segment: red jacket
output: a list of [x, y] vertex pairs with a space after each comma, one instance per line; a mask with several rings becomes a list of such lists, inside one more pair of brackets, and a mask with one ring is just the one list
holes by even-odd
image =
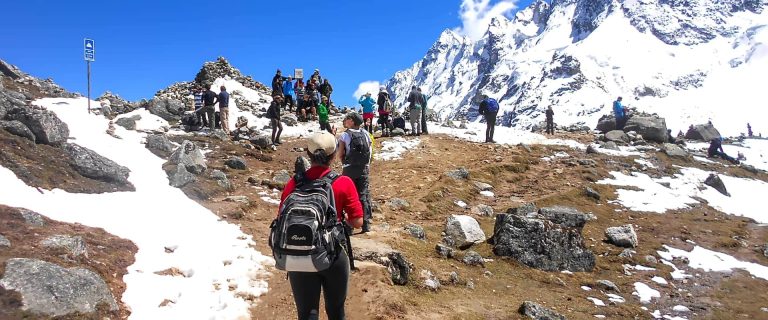
[[[356, 188], [352, 180], [346, 176], [340, 176], [333, 182], [332, 187], [339, 221], [343, 221], [345, 213], [348, 221], [363, 217], [363, 211]], [[331, 171], [330, 167], [320, 166], [314, 166], [307, 170], [306, 175], [307, 179], [317, 179], [323, 177]], [[296, 184], [295, 179], [290, 179], [286, 185], [281, 196], [281, 200], [279, 208], [281, 208], [285, 199], [295, 190]]]

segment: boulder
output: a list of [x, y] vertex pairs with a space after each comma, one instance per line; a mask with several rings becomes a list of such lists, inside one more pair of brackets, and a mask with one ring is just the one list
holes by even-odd
[[491, 191], [494, 189], [492, 185], [485, 183], [477, 181], [475, 181], [473, 182], [476, 188], [480, 191]]
[[168, 157], [172, 153], [174, 149], [174, 145], [168, 138], [165, 134], [152, 134], [147, 136], [147, 138], [145, 147], [155, 154], [161, 157]]
[[293, 178], [291, 174], [286, 170], [280, 170], [273, 176], [272, 180], [276, 185], [282, 187], [280, 188], [284, 188], [287, 183]]
[[441, 284], [439, 280], [431, 271], [425, 270], [421, 270], [420, 275], [419, 277], [422, 282], [423, 287], [429, 289], [433, 291], [437, 291], [441, 286]]
[[469, 172], [466, 168], [462, 167], [459, 168], [445, 173], [445, 175], [451, 178], [458, 180], [465, 180], [469, 178]]
[[543, 307], [542, 306], [530, 301], [525, 301], [520, 307], [518, 311], [522, 315], [531, 319], [538, 320], [567, 320], [567, 318], [550, 309]]
[[169, 185], [177, 188], [181, 188], [192, 182], [196, 181], [196, 176], [188, 171], [184, 165], [179, 164], [174, 167], [176, 168], [168, 173]]
[[644, 140], [662, 143], [667, 142], [668, 134], [665, 119], [655, 115], [638, 114], [633, 116], [628, 119], [624, 129], [625, 132], [634, 131], [643, 137]]
[[523, 217], [510, 214], [497, 214], [493, 237], [489, 241], [493, 246], [493, 251], [496, 255], [510, 257], [521, 263], [530, 267], [546, 271], [561, 271], [566, 270], [574, 272], [592, 271], [595, 265], [595, 255], [584, 247], [581, 228], [569, 227], [544, 219]]
[[616, 129], [616, 121], [614, 116], [606, 114], [601, 117], [598, 121], [598, 123], [595, 129], [603, 133], [606, 133]]
[[612, 141], [608, 141], [608, 142], [601, 144], [601, 148], [606, 149], [618, 151], [620, 151], [620, 149], [616, 143]]
[[[507, 213], [510, 214], [520, 216], [526, 216], [530, 214], [534, 214], [538, 212], [538, 208], [532, 203], [527, 203], [523, 205], [515, 208], [511, 208], [507, 210]], [[498, 219], [497, 222], [499, 221]]]
[[618, 287], [612, 282], [608, 280], [598, 280], [597, 283], [597, 287], [602, 290], [608, 292], [613, 292], [620, 293], [620, 291]]
[[399, 136], [403, 136], [405, 135], [405, 131], [403, 129], [399, 128], [396, 128], [391, 131], [390, 136], [394, 137]]
[[14, 258], [7, 261], [4, 274], [0, 284], [7, 290], [18, 291], [21, 295], [24, 309], [32, 313], [55, 317], [76, 313], [86, 314], [95, 312], [98, 305], [105, 305], [110, 311], [118, 310], [118, 306], [106, 283], [95, 272], [82, 268], [72, 268], [66, 269], [58, 265], [40, 260], [21, 258]]
[[10, 121], [4, 121], [0, 120], [0, 127], [9, 133], [18, 136], [25, 138], [35, 143], [36, 138], [33, 132], [21, 122], [16, 120]]
[[252, 145], [253, 145], [258, 148], [262, 149], [266, 149], [271, 147], [272, 145], [271, 137], [264, 135], [256, 134], [258, 135], [252, 135], [249, 139]]
[[62, 148], [70, 158], [69, 163], [75, 171], [86, 177], [96, 180], [112, 183], [127, 185], [131, 184], [128, 180], [130, 170], [126, 167], [122, 166], [107, 158], [102, 156], [94, 151], [76, 144], [68, 143], [63, 143]]
[[557, 206], [542, 208], [539, 211], [539, 215], [545, 219], [565, 227], [582, 228], [591, 218], [589, 215], [582, 213], [575, 209], [567, 207]]
[[285, 123], [288, 126], [295, 126], [298, 124], [298, 120], [296, 115], [292, 113], [284, 115], [281, 118], [281, 122]]
[[51, 145], [58, 145], [65, 142], [69, 136], [69, 130], [67, 124], [62, 122], [52, 111], [46, 110], [21, 107], [8, 110], [6, 117], [9, 120], [15, 120], [22, 123], [31, 130], [35, 137], [37, 143]]
[[454, 249], [444, 244], [440, 243], [438, 243], [435, 248], [436, 252], [441, 256], [447, 258], [453, 258], [455, 254]]
[[185, 110], [184, 105], [182, 101], [168, 98], [154, 98], [149, 101], [147, 107], [148, 111], [153, 114], [158, 116], [166, 121], [179, 122]]
[[229, 141], [230, 139], [229, 135], [224, 132], [224, 131], [216, 129], [208, 135], [220, 141]]
[[462, 262], [468, 265], [475, 266], [480, 266], [484, 267], [485, 265], [485, 261], [483, 257], [478, 253], [474, 251], [470, 250], [468, 250], [465, 254], [463, 260], [462, 258]]
[[714, 174], [710, 174], [706, 180], [705, 179], [704, 184], [709, 186], [713, 188], [722, 194], [726, 196], [730, 197], [730, 195], [727, 190], [723, 182], [718, 175]]
[[21, 214], [26, 224], [37, 227], [41, 227], [45, 225], [45, 221], [43, 217], [40, 214], [30, 210], [23, 208], [17, 208], [20, 213], [21, 211]]
[[213, 170], [210, 176], [215, 180], [216, 180], [218, 185], [228, 190], [232, 189], [232, 187], [231, 183], [225, 173], [219, 170]]
[[601, 195], [598, 192], [591, 188], [586, 186], [585, 191], [586, 196], [594, 199], [599, 201], [601, 199]]
[[637, 247], [638, 242], [636, 233], [632, 225], [628, 224], [629, 225], [625, 225], [617, 227], [610, 227], [605, 230], [605, 235], [609, 243], [620, 247], [633, 248]]
[[141, 115], [134, 115], [130, 117], [122, 117], [115, 120], [115, 124], [123, 127], [128, 130], [136, 130], [136, 122], [141, 119]]
[[492, 217], [494, 214], [494, 209], [491, 207], [482, 203], [471, 208], [471, 213], [477, 215], [487, 217]]
[[426, 235], [424, 230], [422, 226], [411, 223], [408, 223], [404, 228], [405, 232], [406, 232], [412, 236], [420, 240], [424, 240], [426, 239]]
[[398, 198], [392, 198], [386, 201], [386, 205], [392, 209], [392, 210], [399, 211], [408, 209], [411, 205], [406, 200]]
[[186, 140], [170, 155], [169, 162], [173, 164], [186, 166], [186, 171], [195, 174], [199, 174], [205, 171], [207, 168], [203, 154], [195, 144], [187, 140]]
[[684, 137], [691, 140], [697, 140], [707, 142], [711, 141], [713, 139], [721, 137], [721, 135], [717, 129], [710, 123], [702, 124], [689, 127], [689, 128]]
[[411, 268], [410, 264], [400, 252], [391, 252], [387, 255], [389, 262], [388, 268], [390, 272], [391, 278], [394, 284], [399, 285], [406, 285], [408, 282], [410, 276]]
[[683, 149], [679, 146], [675, 144], [669, 143], [664, 143], [661, 148], [664, 153], [668, 156], [673, 157], [686, 158], [689, 156], [688, 152]]
[[626, 143], [630, 142], [630, 138], [624, 131], [620, 130], [613, 130], [606, 133], [605, 133], [604, 137], [606, 141], [612, 141], [618, 143]]
[[594, 145], [593, 145], [589, 144], [591, 145], [587, 146], [586, 151], [587, 154], [595, 154], [599, 153], [596, 148], [595, 149]]
[[55, 249], [64, 250], [69, 253], [73, 257], [77, 257], [81, 255], [88, 256], [87, 249], [86, 245], [81, 236], [54, 235], [47, 238], [41, 241], [40, 244], [43, 247], [51, 249]]
[[484, 241], [486, 237], [478, 222], [470, 216], [464, 215], [452, 215], [446, 220], [445, 231], [446, 235], [451, 239], [456, 246], [463, 250], [468, 248], [477, 243]]
[[247, 166], [244, 159], [240, 157], [236, 156], [232, 156], [223, 163], [230, 168], [238, 170], [246, 170]]
[[11, 244], [10, 240], [5, 237], [4, 236], [0, 234], [0, 248], [5, 247], [10, 247], [11, 245]]

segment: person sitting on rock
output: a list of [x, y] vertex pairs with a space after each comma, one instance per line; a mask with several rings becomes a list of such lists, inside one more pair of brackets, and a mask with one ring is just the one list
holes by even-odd
[[722, 137], [711, 139], [710, 145], [708, 149], [708, 157], [719, 157], [730, 162], [734, 164], [739, 164], [740, 161], [726, 154], [723, 149], [722, 144]]
[[314, 100], [309, 92], [304, 94], [304, 99], [300, 103], [297, 110], [297, 115], [301, 121], [305, 122], [308, 120], [309, 114], [316, 118], [317, 106], [317, 102]]
[[405, 120], [399, 112], [395, 112], [394, 117], [393, 121], [392, 119], [392, 124], [394, 128], [398, 128], [404, 131], [402, 132], [405, 132], [406, 128], [406, 122]]

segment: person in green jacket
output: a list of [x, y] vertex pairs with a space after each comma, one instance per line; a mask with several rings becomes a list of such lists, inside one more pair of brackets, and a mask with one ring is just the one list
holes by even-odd
[[333, 135], [332, 129], [329, 123], [329, 119], [328, 96], [322, 96], [321, 101], [317, 108], [317, 113], [319, 120], [320, 130], [325, 130]]

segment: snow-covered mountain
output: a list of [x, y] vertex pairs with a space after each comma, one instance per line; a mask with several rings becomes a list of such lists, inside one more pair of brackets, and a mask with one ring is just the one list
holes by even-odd
[[473, 41], [450, 30], [445, 30], [423, 58], [408, 69], [397, 72], [386, 84], [398, 106], [402, 106], [412, 85], [420, 86], [431, 98], [429, 104], [441, 119], [467, 116], [472, 119], [481, 93], [499, 99], [504, 117], [499, 117], [502, 125], [526, 128], [544, 120], [543, 111], [551, 104], [555, 110], [558, 124], [583, 124], [594, 127], [600, 115], [610, 112], [611, 101], [622, 95], [626, 104], [644, 111], [658, 113], [667, 118], [668, 127], [676, 132], [694, 124], [712, 120], [724, 134], [733, 135], [746, 131], [746, 122], [751, 122], [756, 132], [768, 132], [768, 111], [756, 105], [768, 97], [768, 92], [761, 88], [768, 66], [768, 14], [764, 10], [766, 0], [554, 0], [550, 2], [538, 0], [509, 19], [503, 17], [493, 18], [483, 39]]

